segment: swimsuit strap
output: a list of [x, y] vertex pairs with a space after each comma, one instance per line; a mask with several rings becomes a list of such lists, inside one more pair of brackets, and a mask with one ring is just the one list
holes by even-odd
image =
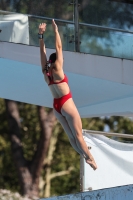
[[50, 81], [48, 85], [59, 84], [64, 82], [68, 83], [68, 79], [66, 75], [64, 73], [64, 79], [62, 79], [62, 80], [58, 82], [54, 82], [52, 78], [51, 79], [50, 75], [47, 75], [49, 79], [49, 81]]

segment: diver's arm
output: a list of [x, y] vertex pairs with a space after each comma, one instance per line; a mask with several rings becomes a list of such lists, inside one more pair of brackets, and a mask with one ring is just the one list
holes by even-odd
[[58, 28], [54, 20], [52, 20], [52, 24], [55, 36], [55, 41], [56, 55], [56, 62], [55, 63], [57, 70], [62, 68], [63, 66], [63, 57], [62, 48], [62, 44], [60, 36], [58, 30]]
[[[47, 64], [46, 50], [43, 38], [41, 39], [39, 39], [40, 49], [40, 57], [42, 69], [43, 74], [45, 72], [46, 62]], [[39, 25], [39, 34], [43, 34], [45, 32], [46, 28], [46, 25], [47, 24], [43, 23]]]

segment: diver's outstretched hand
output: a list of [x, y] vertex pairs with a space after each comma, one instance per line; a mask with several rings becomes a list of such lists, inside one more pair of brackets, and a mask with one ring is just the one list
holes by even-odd
[[52, 21], [52, 26], [54, 31], [58, 31], [58, 28], [53, 18]]
[[88, 158], [86, 159], [85, 159], [87, 164], [89, 164], [93, 169], [94, 170], [98, 169], [97, 168], [96, 162], [95, 162], [94, 158]]
[[39, 34], [43, 34], [45, 32], [46, 28], [46, 23], [41, 23], [39, 26]]

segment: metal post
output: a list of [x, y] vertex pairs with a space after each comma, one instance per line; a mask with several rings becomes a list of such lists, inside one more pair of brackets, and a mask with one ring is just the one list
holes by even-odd
[[74, 18], [75, 32], [75, 50], [76, 52], [80, 52], [80, 48], [79, 33], [79, 18], [78, 7], [79, 3], [78, 5], [78, 0], [75, 0], [74, 5]]

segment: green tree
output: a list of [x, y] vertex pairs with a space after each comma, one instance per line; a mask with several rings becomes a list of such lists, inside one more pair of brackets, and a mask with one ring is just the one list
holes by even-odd
[[[0, 152], [0, 168], [2, 173], [0, 181], [0, 184], [3, 189], [5, 188], [13, 191], [17, 191], [21, 192], [21, 194], [29, 196], [36, 196], [40, 194], [40, 197], [47, 197], [53, 194], [50, 192], [52, 191], [51, 182], [63, 176], [65, 181], [65, 179], [70, 180], [67, 176], [71, 177], [72, 174], [75, 174], [77, 184], [79, 181], [79, 156], [72, 148], [69, 143], [68, 139], [59, 123], [58, 123], [53, 128], [53, 126], [56, 121], [51, 109], [47, 109], [42, 107], [16, 102], [9, 100], [5, 100], [6, 104], [6, 109], [5, 107], [3, 99], [0, 99], [0, 122], [0, 135], [1, 139], [0, 141], [1, 145]], [[76, 188], [80, 188], [78, 183], [75, 187], [75, 180], [73, 180], [73, 191], [80, 191]], [[61, 193], [66, 193], [65, 188]], [[76, 163], [75, 167], [73, 166], [73, 162]], [[61, 183], [57, 181], [59, 187]], [[74, 156], [70, 157], [72, 153]], [[69, 191], [72, 190], [70, 186]], [[7, 121], [7, 115], [8, 117], [8, 124]], [[57, 167], [58, 164], [61, 167]]]
[[[21, 137], [21, 130], [22, 132], [21, 123], [22, 118], [21, 120], [19, 113], [18, 107], [16, 102], [14, 101], [9, 100], [5, 100], [7, 116], [8, 118], [9, 131], [9, 135], [11, 143], [11, 148], [14, 161], [18, 174], [19, 179], [19, 183], [22, 195], [28, 196], [31, 197], [38, 197], [39, 193], [39, 179], [43, 164], [43, 162], [46, 157], [49, 145], [53, 127], [56, 120], [52, 110], [51, 109], [49, 113], [47, 113], [43, 107], [38, 106], [38, 111], [40, 126], [40, 133], [41, 134], [37, 135], [37, 131], [33, 131], [34, 125], [33, 127], [33, 123], [35, 123], [35, 116], [30, 113], [27, 113], [27, 117], [29, 120], [33, 117], [32, 125], [30, 127], [32, 131], [31, 134], [34, 134], [33, 138], [32, 136], [32, 141], [28, 140], [26, 140], [26, 133], [23, 138], [22, 140]], [[27, 130], [26, 126], [22, 127], [25, 131]], [[27, 151], [29, 153], [24, 153]]]

